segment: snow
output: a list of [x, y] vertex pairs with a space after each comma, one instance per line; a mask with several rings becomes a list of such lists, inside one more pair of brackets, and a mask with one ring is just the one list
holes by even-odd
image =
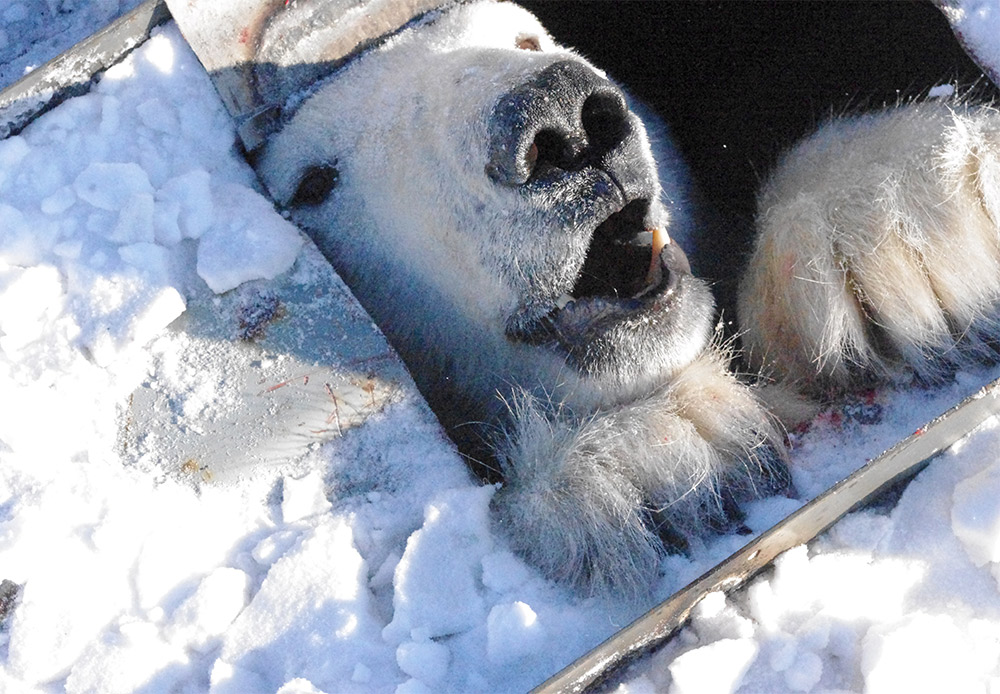
[[738, 688], [747, 669], [757, 655], [757, 645], [748, 639], [721, 639], [711, 644], [688, 651], [674, 660], [668, 667], [672, 678], [671, 694], [733, 694]]
[[967, 51], [995, 82], [1000, 78], [1000, 42], [996, 41], [1000, 33], [1000, 6], [990, 0], [941, 0], [939, 5], [949, 20], [956, 34], [961, 40]]
[[[406, 381], [397, 387], [316, 369], [325, 352], [309, 335], [378, 355], [381, 343], [367, 332], [318, 253], [258, 192], [253, 174], [232, 148], [234, 131], [205, 75], [170, 24], [84, 96], [72, 99], [0, 145], [0, 580], [5, 580], [0, 607], [0, 692], [160, 692], [269, 693], [525, 691], [652, 606], [577, 595], [547, 582], [512, 554], [488, 513], [494, 487], [475, 484]], [[1000, 424], [994, 419], [939, 457], [892, 503], [854, 512], [813, 543], [788, 552], [767, 572], [731, 595], [710, 594], [673, 642], [630, 669], [616, 688], [619, 693], [910, 691], [1000, 691]], [[1000, 372], [995, 368], [963, 373], [931, 392], [899, 384], [821, 414], [808, 430], [792, 435], [793, 478], [802, 498], [812, 497]], [[689, 557], [668, 556], [653, 599], [663, 599], [747, 541], [747, 536], [710, 538]], [[802, 503], [777, 497], [750, 505], [747, 526], [759, 533]], [[357, 400], [344, 399], [335, 420], [326, 387], [345, 394], [353, 381]], [[4, 8], [7, 22], [28, 22], [23, 1]]]

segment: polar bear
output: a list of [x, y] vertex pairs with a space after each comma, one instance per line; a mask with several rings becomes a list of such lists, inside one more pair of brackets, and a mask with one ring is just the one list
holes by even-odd
[[789, 153], [761, 192], [757, 243], [741, 286], [739, 304], [744, 362], [757, 377], [751, 382], [732, 373], [733, 346], [718, 336], [710, 287], [691, 274], [683, 248], [697, 242], [680, 163], [661, 128], [617, 85], [572, 50], [556, 45], [533, 16], [513, 4], [479, 0], [436, 11], [353, 59], [312, 90], [258, 155], [257, 170], [278, 201], [317, 243], [406, 362], [419, 388], [474, 469], [501, 487], [494, 497], [495, 518], [514, 549], [550, 577], [592, 591], [643, 592], [654, 584], [662, 555], [703, 533], [738, 527], [743, 499], [790, 491], [780, 428], [808, 411], [809, 401], [907, 367], [931, 378], [957, 362], [990, 353], [1000, 275], [1000, 116], [991, 108], [932, 102], [831, 123]]

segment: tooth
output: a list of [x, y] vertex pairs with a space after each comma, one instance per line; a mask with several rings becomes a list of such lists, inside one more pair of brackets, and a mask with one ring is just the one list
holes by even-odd
[[672, 242], [668, 234], [663, 230], [659, 228], [651, 229], [652, 237], [653, 256], [658, 256], [663, 247]]
[[573, 301], [573, 297], [568, 294], [564, 293], [555, 301], [556, 305], [559, 309], [563, 309], [567, 305]]
[[663, 248], [672, 241], [665, 231], [659, 228], [655, 228], [650, 231], [652, 231], [652, 251], [650, 264], [646, 279], [646, 286], [650, 286], [659, 282], [661, 276], [660, 261], [660, 254]]

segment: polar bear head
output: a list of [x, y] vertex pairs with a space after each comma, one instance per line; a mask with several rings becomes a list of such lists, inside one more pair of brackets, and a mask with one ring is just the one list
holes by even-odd
[[456, 440], [473, 455], [508, 414], [510, 397], [526, 391], [579, 415], [628, 403], [660, 387], [704, 349], [711, 331], [713, 304], [707, 287], [691, 275], [683, 252], [669, 238], [675, 216], [671, 190], [664, 193], [647, 132], [623, 91], [581, 57], [555, 44], [532, 15], [509, 3], [476, 2], [437, 12], [354, 59], [315, 89], [261, 153], [257, 168], [275, 197], [312, 236], [406, 362], [423, 394]]

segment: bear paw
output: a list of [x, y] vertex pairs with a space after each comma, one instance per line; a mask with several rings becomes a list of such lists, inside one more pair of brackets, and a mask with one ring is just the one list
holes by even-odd
[[790, 491], [790, 479], [782, 457], [783, 446], [770, 417], [751, 390], [726, 371], [726, 356], [711, 348], [676, 375], [669, 384], [636, 401], [579, 418], [524, 394], [512, 406], [514, 426], [509, 440], [497, 449], [506, 482], [494, 498], [495, 514], [514, 550], [553, 579], [597, 593], [646, 596], [656, 585], [663, 552], [686, 549], [688, 542], [709, 532], [735, 530], [743, 524], [739, 503], [749, 498]]
[[747, 362], [767, 374], [812, 392], [859, 385], [864, 379], [883, 378], [904, 363], [923, 379], [934, 380], [966, 360], [995, 355], [996, 308], [1000, 293], [1000, 113], [991, 108], [944, 102], [923, 102], [865, 116], [830, 122], [787, 154], [758, 197], [758, 238], [737, 300]]

